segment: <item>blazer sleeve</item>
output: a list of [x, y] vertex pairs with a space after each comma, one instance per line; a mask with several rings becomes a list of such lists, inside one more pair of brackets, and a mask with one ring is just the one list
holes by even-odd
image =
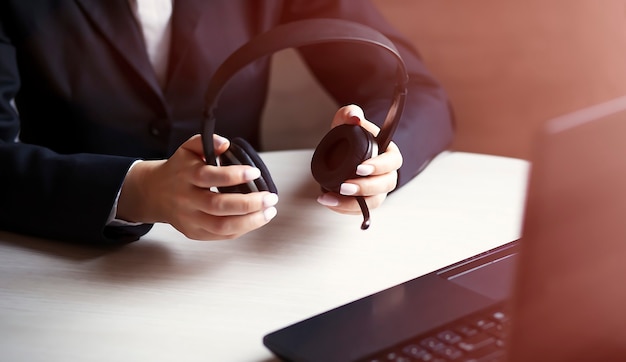
[[[419, 54], [409, 41], [385, 20], [373, 4], [368, 1], [358, 0], [326, 1], [304, 1], [293, 1], [283, 14], [284, 22], [310, 17], [341, 18], [358, 22], [376, 29], [389, 38], [396, 46], [406, 65], [409, 75], [408, 93], [403, 114], [393, 139], [400, 149], [405, 161], [399, 171], [398, 187], [405, 184], [423, 170], [430, 160], [442, 151], [448, 148], [453, 138], [454, 128], [453, 112], [446, 92], [425, 66]], [[313, 73], [330, 94], [341, 104], [357, 104], [363, 108], [368, 119], [381, 126], [390, 106], [396, 80], [396, 61], [388, 54], [371, 46], [347, 44], [329, 44], [301, 47], [300, 52]]]
[[15, 50], [0, 24], [0, 229], [15, 232], [54, 239], [93, 243], [106, 243], [135, 240], [149, 230], [152, 225], [142, 225], [134, 227], [109, 227], [105, 226], [110, 211], [127, 171], [134, 159], [123, 157], [89, 154], [62, 155], [42, 147], [19, 142], [19, 116], [12, 103], [20, 87]]

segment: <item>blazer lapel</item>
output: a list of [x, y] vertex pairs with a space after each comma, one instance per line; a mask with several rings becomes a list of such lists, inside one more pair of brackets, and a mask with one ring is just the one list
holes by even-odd
[[140, 74], [147, 84], [159, 97], [162, 103], [164, 101], [161, 89], [159, 85], [146, 52], [142, 33], [133, 15], [127, 0], [76, 0], [82, 9], [103, 34], [117, 50], [122, 58], [126, 60], [136, 72]]

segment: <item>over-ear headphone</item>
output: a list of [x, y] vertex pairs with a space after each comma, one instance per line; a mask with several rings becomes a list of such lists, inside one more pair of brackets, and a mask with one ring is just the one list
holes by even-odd
[[[245, 140], [238, 138], [232, 139], [230, 149], [216, 159], [213, 147], [213, 135], [216, 121], [215, 112], [220, 94], [225, 84], [242, 68], [258, 58], [286, 49], [321, 43], [338, 42], [358, 43], [375, 46], [388, 52], [397, 60], [397, 80], [391, 106], [386, 116], [380, 132], [376, 137], [358, 125], [341, 125], [333, 128], [321, 141], [314, 152], [311, 163], [311, 170], [315, 179], [325, 191], [339, 192], [340, 186], [345, 180], [358, 177], [356, 173], [356, 167], [364, 161], [385, 151], [398, 125], [404, 105], [408, 76], [404, 62], [392, 42], [379, 32], [365, 25], [340, 19], [308, 19], [280, 25], [254, 38], [239, 48], [224, 61], [211, 78], [205, 98], [206, 104], [202, 126], [202, 139], [206, 163], [214, 165], [248, 164], [261, 169], [261, 177], [254, 182], [225, 188], [219, 188], [219, 192], [234, 192], [245, 193], [257, 191], [268, 191], [276, 193], [277, 189], [266, 167], [259, 156]], [[361, 229], [367, 229], [370, 223], [369, 212], [364, 197], [356, 196], [364, 217]]]

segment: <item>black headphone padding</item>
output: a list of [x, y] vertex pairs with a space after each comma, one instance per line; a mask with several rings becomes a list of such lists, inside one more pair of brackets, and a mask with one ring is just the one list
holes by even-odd
[[253, 182], [256, 188], [256, 190], [248, 185], [244, 184], [226, 187], [219, 187], [218, 190], [224, 193], [249, 193], [253, 191], [267, 191], [277, 194], [277, 188], [271, 177], [268, 169], [258, 154], [248, 142], [241, 138], [235, 138], [231, 141], [231, 145], [225, 153], [219, 156], [220, 165], [224, 166], [231, 165], [249, 165], [258, 168], [261, 172], [261, 176]]
[[376, 149], [374, 136], [369, 132], [360, 126], [343, 124], [333, 128], [324, 137], [316, 148], [311, 161], [311, 170], [314, 177], [321, 187], [328, 191], [338, 192], [341, 185], [345, 180], [357, 177], [356, 172], [356, 167], [365, 160], [375, 156]]

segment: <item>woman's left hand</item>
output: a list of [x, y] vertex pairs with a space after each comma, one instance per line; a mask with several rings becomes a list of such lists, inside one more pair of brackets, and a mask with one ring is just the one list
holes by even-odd
[[[354, 196], [363, 196], [369, 208], [373, 209], [381, 205], [389, 192], [395, 189], [397, 185], [398, 175], [397, 171], [402, 164], [403, 160], [400, 151], [395, 143], [391, 142], [385, 152], [366, 160], [357, 167], [356, 173], [360, 177], [343, 181], [339, 193], [330, 192], [319, 195], [317, 202], [337, 212], [345, 214], [360, 214], [361, 210]], [[340, 108], [336, 113], [331, 124], [331, 128], [343, 124], [349, 124], [358, 125], [364, 128], [375, 136], [379, 133], [380, 129], [373, 123], [366, 120], [362, 109], [355, 105], [349, 105]]]

